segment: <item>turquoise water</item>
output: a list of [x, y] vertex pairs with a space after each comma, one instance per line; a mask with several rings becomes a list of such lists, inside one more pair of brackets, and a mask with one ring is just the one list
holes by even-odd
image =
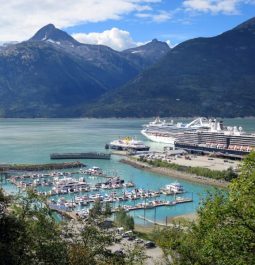
[[[50, 153], [55, 152], [75, 152], [98, 151], [104, 151], [105, 142], [106, 143], [121, 136], [133, 136], [143, 140], [155, 149], [162, 149], [164, 145], [150, 142], [145, 139], [140, 133], [142, 124], [147, 123], [150, 119], [0, 119], [0, 163], [41, 163], [52, 162], [49, 157]], [[131, 180], [135, 182], [136, 187], [145, 189], [156, 190], [176, 180], [175, 178], [155, 174], [134, 168], [119, 162], [120, 156], [112, 156], [112, 160], [79, 160], [85, 163], [88, 167], [95, 166], [99, 166], [109, 174], [114, 174], [115, 172], [125, 180]], [[166, 216], [174, 216], [194, 212], [197, 208], [201, 199], [206, 195], [207, 191], [212, 189], [210, 186], [195, 184], [180, 180], [180, 182], [188, 193], [184, 195], [189, 197], [193, 195], [194, 200], [192, 203], [182, 204], [176, 206], [156, 208], [156, 217], [157, 221], [164, 221]], [[255, 118], [248, 119], [225, 119], [226, 125], [236, 125], [241, 126], [247, 131], [255, 131]], [[135, 216], [136, 223], [143, 223], [145, 222], [136, 216], [144, 215], [144, 211], [142, 210], [130, 213]], [[153, 220], [155, 211], [152, 209], [145, 212], [146, 217]], [[9, 184], [4, 184], [4, 188], [13, 192], [18, 190]], [[88, 180], [88, 182], [93, 182], [93, 180]], [[166, 199], [171, 200], [171, 196]]]

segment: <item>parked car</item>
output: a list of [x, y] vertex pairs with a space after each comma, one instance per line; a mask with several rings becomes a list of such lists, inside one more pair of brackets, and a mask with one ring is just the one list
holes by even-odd
[[136, 237], [132, 235], [128, 237], [128, 241], [132, 241], [136, 239]]
[[156, 247], [155, 243], [151, 241], [148, 241], [143, 245], [147, 248], [155, 248]]
[[136, 241], [135, 242], [140, 244], [145, 242], [141, 239], [139, 238], [138, 238], [134, 240]]
[[121, 256], [125, 256], [124, 252], [122, 251], [124, 250], [119, 249], [121, 250], [117, 250], [113, 253], [116, 255]]

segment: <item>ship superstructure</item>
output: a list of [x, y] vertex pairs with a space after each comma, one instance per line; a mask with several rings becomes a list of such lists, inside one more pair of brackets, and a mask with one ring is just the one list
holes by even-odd
[[228, 127], [223, 126], [223, 121], [217, 122], [215, 119], [211, 124], [211, 128], [208, 130], [199, 130], [192, 132], [185, 132], [177, 137], [175, 140], [176, 147], [184, 147], [185, 145], [189, 145], [199, 147], [205, 150], [207, 149], [220, 150], [224, 150], [230, 153], [248, 153], [253, 150], [255, 150], [255, 133], [248, 133], [243, 131], [242, 127], [238, 127], [236, 126], [232, 127], [228, 126]]
[[144, 129], [141, 132], [144, 136], [152, 141], [162, 143], [170, 144], [174, 145], [176, 139], [185, 132], [193, 132], [199, 130], [197, 129], [209, 130], [211, 126], [210, 121], [211, 123], [211, 121], [203, 117], [201, 117], [196, 119], [189, 123], [185, 123], [179, 122], [175, 124], [172, 120], [171, 122], [162, 121], [158, 118], [154, 121], [146, 125], [144, 125]]
[[137, 151], [147, 151], [151, 148], [150, 147], [146, 145], [141, 141], [136, 140], [131, 137], [126, 137], [124, 138], [123, 138], [116, 140], [113, 141], [108, 144], [106, 144], [105, 148], [108, 149], [112, 149], [124, 151], [126, 150]]
[[170, 126], [165, 127], [161, 126], [155, 127], [157, 126], [149, 126], [140, 132], [152, 141], [166, 143], [175, 145], [176, 147], [187, 148], [199, 149], [203, 151], [210, 151], [214, 152], [218, 151], [233, 154], [244, 155], [242, 154], [248, 153], [252, 150], [255, 150], [255, 133], [248, 133], [244, 131], [242, 127], [232, 126], [224, 126], [223, 122], [215, 119], [198, 118], [190, 123], [186, 124], [178, 124]]

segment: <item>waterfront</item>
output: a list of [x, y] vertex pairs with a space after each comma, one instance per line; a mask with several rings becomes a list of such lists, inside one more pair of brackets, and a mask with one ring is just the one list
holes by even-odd
[[[141, 125], [148, 122], [149, 119], [1, 119], [0, 124], [0, 140], [1, 146], [0, 163], [46, 163], [50, 162], [50, 153], [59, 152], [88, 152], [93, 151], [102, 152], [106, 143], [121, 136], [133, 136], [139, 139], [145, 140], [140, 133]], [[176, 179], [165, 176], [144, 171], [118, 162], [122, 157], [113, 155], [111, 160], [107, 161], [99, 160], [79, 160], [89, 166], [100, 166], [107, 174], [116, 174], [127, 181], [132, 180], [139, 188], [156, 190], [176, 180]], [[210, 186], [192, 183], [182, 180], [178, 180], [190, 194], [193, 193], [194, 202], [170, 207], [162, 207], [157, 209], [157, 220], [160, 221], [164, 220], [166, 216], [171, 217], [194, 212], [197, 208], [202, 197], [206, 195], [207, 190], [212, 190]], [[224, 121], [228, 125], [240, 125], [246, 130], [255, 130], [255, 119], [228, 119]], [[153, 143], [146, 141], [154, 149], [160, 150], [164, 145]], [[154, 219], [154, 210], [146, 210], [146, 217], [150, 219]], [[143, 210], [131, 213], [136, 216], [143, 215]], [[3, 186], [10, 191], [15, 189], [8, 184]], [[143, 219], [135, 218], [136, 223], [143, 224]]]

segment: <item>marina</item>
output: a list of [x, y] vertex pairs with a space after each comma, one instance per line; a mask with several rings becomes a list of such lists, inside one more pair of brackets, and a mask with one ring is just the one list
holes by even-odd
[[[38, 174], [30, 174], [11, 176], [6, 180], [24, 192], [28, 188], [32, 189], [39, 194], [47, 196], [49, 201], [49, 207], [62, 213], [73, 212], [71, 216], [87, 217], [90, 209], [96, 201], [104, 204], [108, 203], [112, 205], [112, 212], [114, 213], [122, 209], [128, 212], [151, 209], [158, 207], [176, 206], [178, 204], [193, 202], [193, 193], [191, 197], [179, 197], [186, 192], [181, 184], [176, 182], [166, 185], [158, 190], [147, 190], [136, 187], [132, 181], [125, 182], [125, 180], [118, 177], [106, 177], [106, 182], [93, 182], [89, 181], [89, 171], [94, 170], [102, 172], [100, 168], [94, 166], [90, 170], [84, 171], [83, 170], [70, 172], [50, 172]], [[173, 200], [167, 200], [165, 196], [171, 196]], [[67, 195], [67, 197], [58, 197], [61, 195]]]
[[[162, 151], [165, 145], [158, 143], [147, 141], [140, 133], [141, 125], [149, 122], [149, 119], [66, 119], [32, 119], [30, 120], [16, 119], [9, 120], [3, 119], [1, 123], [0, 137], [2, 144], [2, 150], [0, 157], [2, 164], [44, 164], [50, 163], [49, 154], [56, 152], [59, 153], [69, 153], [73, 152], [78, 153], [82, 150], [101, 153], [106, 143], [123, 136], [130, 135], [131, 137], [143, 140], [145, 144], [150, 146], [150, 150]], [[146, 218], [154, 221], [154, 213], [156, 208], [156, 221], [163, 223], [166, 217], [172, 217], [195, 212], [201, 200], [208, 193], [206, 192], [214, 189], [210, 186], [202, 183], [194, 183], [183, 179], [179, 179], [173, 175], [167, 176], [162, 173], [145, 171], [141, 169], [119, 162], [123, 157], [116, 155], [111, 155], [111, 160], [97, 159], [93, 160], [79, 159], [86, 167], [61, 170], [51, 170], [39, 172], [27, 171], [14, 173], [11, 175], [27, 175], [40, 174], [39, 181], [35, 181], [36, 186], [32, 187], [28, 183], [28, 188], [37, 188], [39, 192], [44, 192], [48, 193], [52, 189], [53, 177], [41, 176], [47, 174], [61, 172], [62, 176], [54, 176], [61, 178], [67, 177], [75, 178], [78, 182], [80, 178], [85, 177], [86, 183], [88, 183], [93, 187], [98, 183], [105, 183], [111, 177], [119, 177], [127, 183], [130, 181], [134, 183], [135, 187], [114, 189], [110, 190], [104, 189], [89, 191], [69, 192], [50, 196], [57, 203], [53, 203], [54, 207], [66, 207], [62, 205], [57, 205], [59, 199], [63, 197], [68, 202], [74, 202], [76, 196], [81, 197], [99, 194], [102, 196], [106, 194], [110, 195], [112, 192], [116, 192], [118, 197], [124, 197], [123, 191], [130, 192], [135, 189], [158, 192], [168, 184], [178, 181], [184, 188], [186, 192], [175, 197], [192, 198], [193, 193], [193, 201], [186, 203], [180, 203], [176, 205], [151, 208], [145, 208]], [[112, 208], [118, 207], [119, 204], [133, 206], [138, 204], [156, 200], [161, 201], [174, 201], [174, 195], [167, 195], [162, 193], [159, 197], [140, 198], [135, 200], [122, 201], [121, 199], [111, 203]], [[1, 185], [10, 194], [16, 193], [23, 190], [24, 186], [20, 188], [8, 181], [3, 181]], [[129, 212], [134, 218], [136, 224], [147, 225], [150, 224], [137, 216], [144, 214], [144, 209], [138, 209]], [[231, 124], [239, 124], [243, 122], [242, 127], [253, 130], [254, 119], [240, 120], [227, 120]], [[93, 175], [85, 174], [81, 172], [91, 169], [95, 166], [101, 168], [104, 174]], [[76, 208], [81, 214], [83, 209], [90, 208], [93, 203], [89, 203], [87, 206], [76, 205]], [[31, 183], [38, 178], [34, 176], [32, 179], [27, 178], [16, 180]], [[73, 213], [71, 208], [67, 211]], [[193, 162], [188, 160], [185, 162]], [[41, 186], [38, 182], [42, 182]]]

